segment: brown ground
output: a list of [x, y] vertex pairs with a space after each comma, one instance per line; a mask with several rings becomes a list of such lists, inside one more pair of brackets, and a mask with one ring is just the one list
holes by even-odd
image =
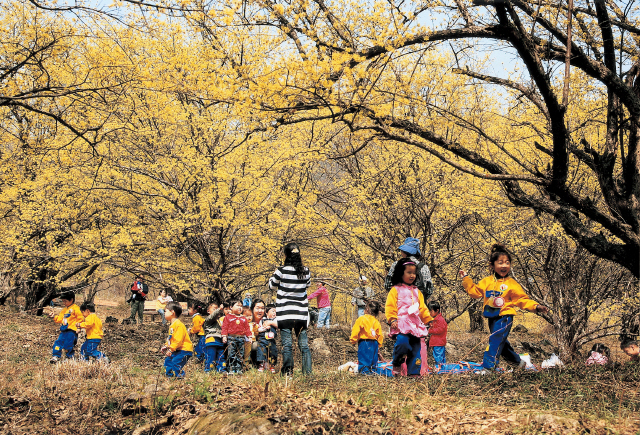
[[[74, 362], [51, 365], [48, 361], [57, 329], [52, 320], [15, 312], [11, 307], [0, 307], [0, 368], [4, 379], [0, 387], [0, 432], [8, 434], [37, 433], [103, 434], [306, 433], [392, 434], [415, 433], [638, 433], [640, 402], [638, 387], [640, 372], [637, 365], [626, 364], [588, 370], [580, 365], [541, 373], [518, 372], [500, 375], [429, 376], [420, 380], [357, 376], [335, 371], [338, 365], [357, 358], [355, 349], [347, 343], [348, 329], [339, 328], [326, 332], [310, 331], [311, 342], [323, 337], [330, 353], [325, 356], [314, 349], [314, 375], [306, 378], [297, 373], [292, 379], [254, 371], [241, 376], [205, 375], [192, 359], [186, 367], [188, 375], [185, 380], [166, 380], [162, 373], [163, 358], [157, 351], [167, 332], [156, 323], [143, 326], [106, 325], [102, 349], [113, 360], [111, 365]], [[458, 333], [450, 339], [456, 347], [448, 359], [481, 360], [484, 336]], [[515, 344], [525, 341], [545, 352], [554, 347], [540, 336], [513, 334]], [[98, 308], [102, 320], [108, 315], [127, 316], [127, 306]], [[390, 357], [392, 343], [388, 342], [383, 353]]]

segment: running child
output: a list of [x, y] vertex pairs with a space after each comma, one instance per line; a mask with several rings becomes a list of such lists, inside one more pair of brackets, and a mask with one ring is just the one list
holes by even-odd
[[204, 349], [205, 345], [205, 335], [203, 327], [203, 324], [205, 320], [203, 316], [204, 309], [198, 302], [190, 301], [188, 305], [188, 313], [192, 318], [192, 327], [187, 331], [195, 336], [194, 356], [201, 362], [205, 359]]
[[72, 292], [66, 292], [60, 298], [65, 307], [55, 318], [53, 311], [49, 315], [53, 318], [55, 322], [61, 324], [60, 329], [60, 333], [53, 345], [51, 363], [57, 363], [62, 357], [62, 351], [66, 351], [66, 358], [73, 358], [78, 337], [77, 330], [77, 324], [85, 320], [79, 308], [75, 303], [75, 294]]
[[224, 343], [228, 343], [227, 353], [228, 357], [228, 367], [229, 373], [241, 373], [244, 359], [244, 346], [247, 339], [251, 339], [252, 334], [246, 317], [242, 315], [243, 307], [240, 301], [236, 299], [230, 301], [231, 312], [225, 316], [222, 326], [222, 338]]
[[86, 341], [81, 345], [80, 353], [83, 360], [87, 360], [91, 357], [108, 363], [109, 359], [102, 352], [98, 350], [100, 344], [103, 336], [102, 322], [95, 313], [95, 305], [89, 302], [85, 302], [79, 307], [84, 317], [84, 321], [76, 324], [77, 329], [86, 329]]
[[525, 363], [507, 340], [513, 324], [513, 317], [516, 313], [516, 308], [538, 313], [548, 312], [548, 308], [530, 299], [516, 280], [510, 276], [511, 266], [511, 255], [502, 244], [493, 244], [489, 259], [489, 266], [493, 274], [483, 279], [476, 285], [463, 269], [459, 273], [465, 290], [474, 299], [484, 299], [483, 306], [483, 316], [488, 319], [490, 332], [489, 345], [484, 354], [483, 367], [487, 369], [493, 369], [497, 367], [500, 355], [508, 362], [524, 367]]
[[203, 326], [205, 333], [205, 361], [204, 372], [209, 372], [215, 370], [220, 373], [226, 373], [226, 360], [224, 351], [225, 346], [222, 340], [221, 330], [224, 317], [224, 305], [219, 306], [213, 302], [208, 309], [209, 314], [205, 320]]
[[164, 364], [167, 377], [175, 377], [182, 378], [185, 374], [183, 368], [193, 353], [193, 346], [186, 328], [184, 324], [179, 319], [182, 313], [182, 308], [179, 303], [173, 302], [169, 302], [165, 309], [165, 316], [169, 324], [169, 335], [166, 344], [160, 349], [166, 356]]
[[441, 309], [439, 302], [435, 301], [430, 301], [427, 305], [430, 315], [433, 319], [433, 320], [429, 328], [429, 346], [432, 350], [435, 365], [446, 364], [446, 340], [448, 325], [440, 311]]
[[350, 340], [352, 344], [358, 344], [358, 373], [363, 374], [377, 374], [379, 348], [383, 343], [383, 333], [380, 323], [377, 318], [381, 307], [377, 301], [367, 301], [365, 308], [364, 315], [357, 319], [352, 329]]
[[401, 372], [401, 365], [406, 361], [408, 376], [419, 376], [423, 362], [420, 358], [421, 338], [427, 336], [428, 332], [425, 324], [433, 320], [428, 311], [422, 294], [414, 284], [416, 279], [417, 269], [416, 263], [409, 258], [402, 258], [397, 263], [392, 276], [392, 287], [387, 297], [385, 308], [386, 319], [390, 325], [390, 337], [396, 337], [392, 360], [394, 376], [399, 376]]

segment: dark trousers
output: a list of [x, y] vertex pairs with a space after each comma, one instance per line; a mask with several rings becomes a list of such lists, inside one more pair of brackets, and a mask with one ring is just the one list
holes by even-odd
[[56, 341], [54, 342], [53, 347], [52, 355], [55, 357], [62, 358], [62, 350], [66, 351], [66, 358], [73, 358], [75, 351], [75, 345], [76, 345], [78, 336], [76, 332], [70, 329], [66, 329], [65, 331], [61, 331]]
[[422, 362], [420, 358], [421, 344], [420, 338], [409, 334], [398, 334], [396, 338], [396, 342], [394, 346], [393, 357], [393, 366], [400, 367], [406, 358], [407, 369], [407, 375], [420, 375], [421, 367]]
[[142, 300], [132, 300], [131, 303], [131, 312], [130, 319], [134, 320], [135, 322], [136, 312], [137, 314], [139, 319], [139, 323], [142, 324], [143, 322], [144, 305], [144, 301]]
[[378, 356], [379, 344], [377, 340], [369, 339], [363, 339], [358, 341], [358, 372], [361, 374], [376, 374], [377, 372]]
[[245, 337], [243, 336], [231, 337], [233, 336], [228, 336], [227, 346], [228, 354], [228, 369], [230, 373], [241, 373], [243, 367], [245, 348]]
[[98, 359], [102, 358], [106, 355], [98, 350], [98, 347], [101, 343], [101, 339], [87, 339], [82, 345], [80, 350], [81, 356], [83, 360], [87, 360], [91, 357]]
[[484, 354], [483, 362], [482, 366], [488, 369], [493, 369], [498, 365], [500, 355], [508, 362], [514, 364], [519, 364], [521, 360], [519, 355], [512, 347], [508, 340], [508, 336], [513, 324], [513, 315], [508, 315], [492, 318], [488, 318], [488, 322], [490, 331], [489, 346], [487, 350]]
[[269, 364], [274, 365], [277, 363], [278, 354], [277, 345], [275, 339], [267, 339], [262, 332], [258, 337], [258, 347], [256, 353], [256, 360], [260, 363], [269, 362]]
[[218, 342], [216, 338], [216, 342], [212, 343], [207, 343], [205, 346], [205, 364], [204, 371], [209, 372], [213, 370], [220, 372], [227, 372], [226, 359], [224, 353], [224, 346], [222, 342]]
[[205, 342], [206, 340], [204, 335], [197, 335], [198, 340], [194, 347], [194, 355], [200, 362], [204, 361], [205, 357]]
[[183, 369], [189, 359], [192, 355], [192, 351], [185, 351], [181, 350], [172, 353], [172, 355], [165, 358], [164, 366], [165, 368], [167, 377], [184, 377], [185, 373]]

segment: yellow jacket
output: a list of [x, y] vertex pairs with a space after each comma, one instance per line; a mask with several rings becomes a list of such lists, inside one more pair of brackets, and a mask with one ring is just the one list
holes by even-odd
[[205, 335], [204, 332], [203, 326], [205, 319], [199, 314], [195, 314], [193, 317], [192, 322], [192, 326], [190, 330], [188, 331], [192, 334], [203, 335]]
[[383, 343], [383, 334], [380, 322], [373, 316], [369, 314], [365, 314], [357, 319], [352, 329], [350, 340], [351, 343], [357, 343], [359, 340], [366, 339], [378, 340], [380, 347]]
[[170, 326], [169, 332], [169, 336], [167, 340], [167, 344], [172, 352], [181, 351], [179, 350], [188, 351], [193, 351], [193, 345], [190, 339], [189, 335], [185, 326], [179, 319], [174, 319]]
[[84, 321], [80, 323], [80, 328], [86, 329], [86, 339], [102, 339], [103, 335], [102, 322], [95, 313], [91, 313]]
[[484, 298], [483, 307], [483, 315], [486, 317], [503, 316], [516, 314], [516, 307], [524, 310], [535, 311], [538, 303], [530, 299], [516, 280], [509, 276], [505, 278], [497, 279], [494, 274], [483, 279], [476, 285], [470, 277], [466, 276], [462, 281], [463, 286], [468, 294], [475, 299]]
[[54, 321], [63, 325], [66, 325], [69, 330], [77, 331], [76, 323], [80, 323], [84, 321], [84, 317], [81, 312], [79, 307], [74, 303], [68, 307], [65, 307], [59, 314], [54, 317]]

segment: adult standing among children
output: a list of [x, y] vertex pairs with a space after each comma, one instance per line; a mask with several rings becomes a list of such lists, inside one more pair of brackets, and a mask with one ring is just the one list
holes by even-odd
[[[422, 255], [420, 249], [420, 243], [417, 238], [407, 237], [402, 244], [398, 248], [401, 258], [410, 258], [417, 266], [417, 277], [414, 285], [422, 292], [425, 302], [433, 293], [433, 286], [431, 274], [427, 265], [421, 261], [422, 259]], [[392, 279], [394, 271], [398, 261], [396, 261], [391, 266], [385, 279], [384, 289], [388, 293], [393, 286]]]
[[331, 313], [331, 304], [329, 294], [324, 282], [320, 282], [318, 287], [315, 292], [308, 296], [309, 301], [313, 299], [317, 298], [317, 304], [319, 311], [319, 316], [317, 326], [317, 328], [322, 328], [324, 327], [328, 329], [330, 328]]
[[130, 320], [135, 323], [136, 312], [139, 318], [139, 324], [143, 324], [144, 304], [147, 295], [149, 291], [149, 288], [147, 284], [143, 282], [143, 278], [140, 276], [138, 276], [130, 288], [131, 294], [131, 311]]
[[352, 300], [351, 304], [357, 307], [357, 314], [358, 318], [364, 315], [365, 310], [367, 301], [372, 300], [375, 294], [372, 288], [368, 286], [368, 280], [366, 276], [362, 275], [360, 277], [360, 285], [354, 289], [353, 294]]
[[310, 270], [303, 265], [299, 246], [295, 243], [288, 243], [284, 248], [284, 265], [277, 268], [269, 280], [269, 288], [276, 291], [276, 305], [277, 323], [281, 333], [281, 339], [283, 354], [283, 361], [281, 373], [285, 375], [292, 375], [294, 367], [292, 337], [293, 332], [297, 335], [299, 348], [302, 355], [302, 374], [312, 374], [312, 365], [311, 354], [308, 344], [307, 329], [309, 317], [308, 302], [306, 291], [310, 284]]

